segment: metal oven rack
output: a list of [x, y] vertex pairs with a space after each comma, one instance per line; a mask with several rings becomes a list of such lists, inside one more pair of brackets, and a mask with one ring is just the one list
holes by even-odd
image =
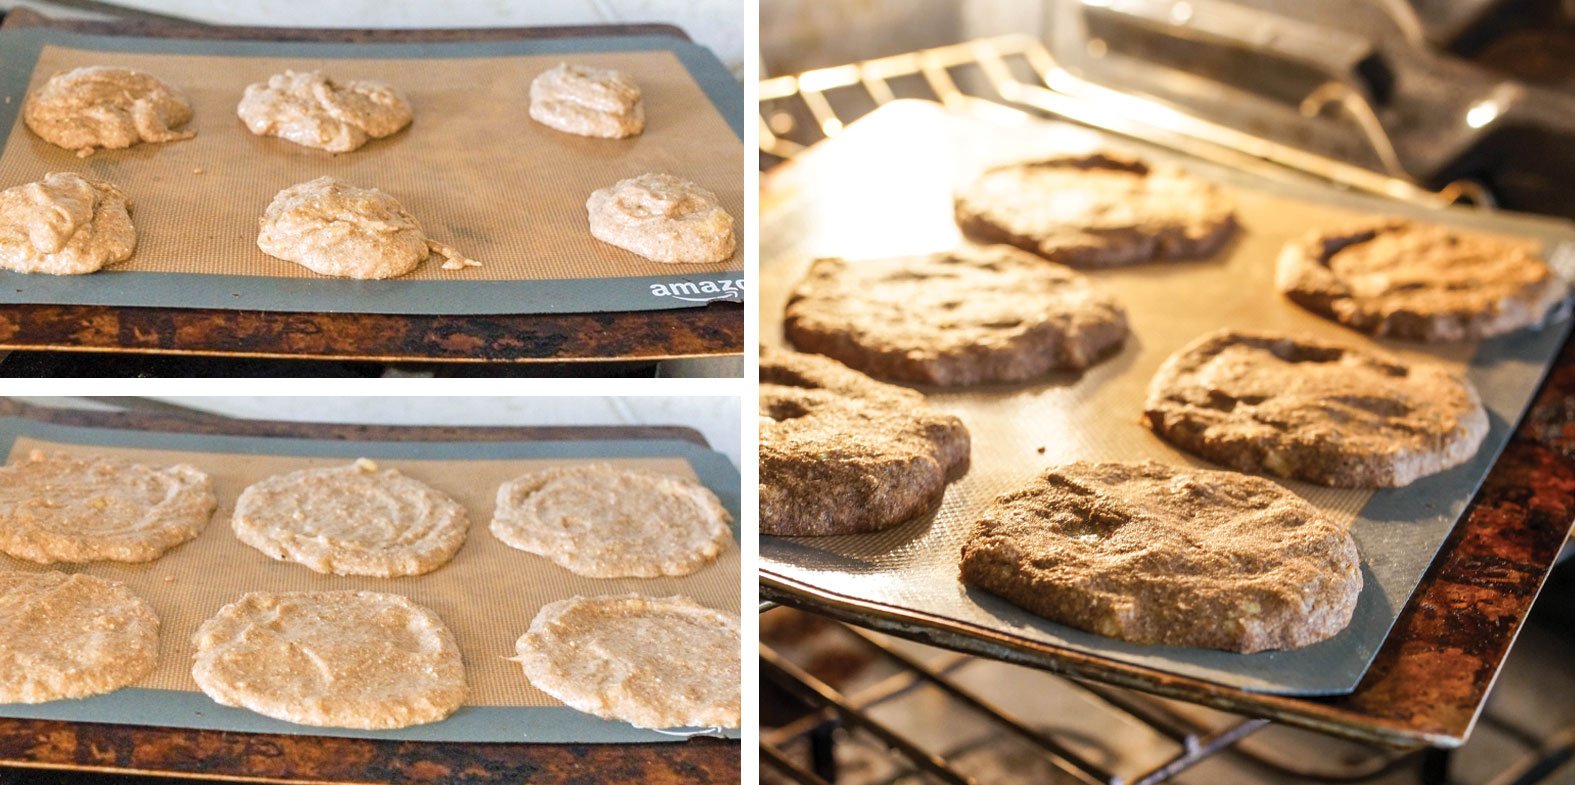
[[926, 97], [950, 106], [973, 101], [989, 100], [1160, 144], [1201, 159], [1273, 177], [1289, 168], [1353, 189], [1428, 206], [1443, 206], [1463, 201], [1492, 208], [1492, 194], [1474, 180], [1458, 180], [1435, 192], [1414, 183], [1398, 165], [1393, 144], [1364, 95], [1336, 81], [1327, 82], [1302, 99], [1300, 110], [1311, 117], [1333, 108], [1357, 127], [1387, 171], [1376, 172], [1198, 118], [1158, 101], [1124, 93], [1084, 80], [1060, 66], [1039, 39], [1015, 33], [767, 79], [760, 81], [759, 144], [764, 163], [790, 159], [817, 140], [834, 137], [858, 114], [901, 97]]
[[[994, 729], [1032, 747], [1062, 781], [1082, 785], [1158, 785], [1227, 750], [1266, 769], [1307, 780], [1335, 783], [1355, 783], [1374, 779], [1425, 756], [1434, 758], [1424, 769], [1442, 774], [1444, 761], [1436, 751], [1396, 751], [1363, 744], [1359, 756], [1310, 765], [1290, 762], [1264, 749], [1246, 748], [1240, 742], [1272, 724], [1268, 719], [1235, 717], [1214, 724], [1176, 711], [1165, 701], [1145, 694], [1065, 677], [1061, 682], [1096, 702], [1100, 707], [1167, 739], [1174, 750], [1165, 760], [1136, 772], [1116, 772], [992, 700], [959, 682], [955, 671], [977, 658], [949, 651], [940, 662], [926, 662], [901, 649], [885, 636], [839, 622], [830, 622], [838, 635], [895, 669], [893, 674], [868, 687], [851, 692], [840, 691], [770, 645], [760, 644], [761, 677], [805, 701], [813, 710], [800, 719], [775, 729], [762, 728], [760, 744], [761, 765], [801, 785], [830, 785], [831, 732], [839, 727], [865, 734], [898, 755], [914, 772], [948, 785], [976, 785], [976, 781], [960, 771], [951, 760], [872, 715], [873, 711], [916, 689], [934, 689], [950, 702], [984, 719]], [[796, 740], [808, 740], [811, 759], [822, 763], [818, 771], [793, 759], [783, 748]], [[761, 613], [778, 607], [769, 602], [761, 604]], [[1443, 782], [1439, 776], [1426, 778], [1428, 782]]]
[[[1393, 146], [1362, 96], [1333, 82], [1306, 96], [1301, 108], [1309, 116], [1333, 106], [1360, 129], [1387, 171], [1376, 172], [1255, 136], [1182, 113], [1168, 105], [1094, 85], [1059, 67], [1047, 49], [1030, 35], [1007, 35], [761, 80], [759, 142], [762, 169], [793, 158], [814, 142], [835, 137], [856, 118], [897, 98], [926, 98], [950, 106], [992, 102], [1167, 146], [1198, 158], [1271, 177], [1306, 174], [1352, 189], [1420, 205], [1440, 207], [1463, 202], [1491, 210], [1493, 198], [1479, 183], [1461, 179], [1436, 192], [1416, 184], [1394, 163]], [[976, 658], [951, 652], [940, 666], [918, 661], [883, 636], [840, 621], [827, 622], [898, 671], [874, 686], [846, 694], [766, 644], [760, 645], [761, 678], [803, 699], [812, 709], [806, 717], [760, 734], [761, 766], [801, 785], [829, 785], [830, 766], [806, 766], [783, 750], [791, 742], [808, 740], [812, 760], [829, 763], [833, 728], [847, 728], [891, 750], [927, 781], [971, 785], [975, 782], [949, 761], [871, 714], [883, 704], [915, 689], [932, 689], [986, 719], [1003, 734], [1028, 743], [1067, 782], [1113, 785], [1154, 785], [1168, 780], [1225, 751], [1283, 775], [1324, 782], [1364, 782], [1415, 764], [1424, 783], [1446, 783], [1451, 751], [1436, 749], [1398, 751], [1372, 745], [1353, 758], [1310, 766], [1287, 761], [1241, 742], [1272, 724], [1269, 719], [1237, 717], [1223, 724], [1205, 725], [1171, 710], [1165, 700], [1137, 692], [1059, 676], [1106, 707], [1170, 739], [1175, 749], [1168, 759], [1139, 772], [1114, 772], [955, 681], [951, 673]], [[1507, 725], [1499, 729], [1527, 749], [1525, 756], [1494, 780], [1494, 785], [1523, 785], [1539, 782], [1572, 755], [1575, 739], [1543, 740]], [[777, 607], [769, 601], [760, 607], [762, 613]], [[1485, 713], [1483, 724], [1501, 724]]]

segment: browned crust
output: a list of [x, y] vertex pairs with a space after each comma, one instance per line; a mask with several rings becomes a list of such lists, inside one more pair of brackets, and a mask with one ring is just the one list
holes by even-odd
[[962, 578], [1034, 613], [1069, 626], [1137, 643], [1212, 648], [1246, 653], [1302, 647], [1332, 637], [1350, 622], [1362, 584], [1357, 548], [1346, 527], [1332, 522], [1301, 498], [1270, 481], [1232, 472], [1178, 469], [1157, 463], [1075, 463], [1048, 469], [1021, 489], [1000, 496], [982, 513], [962, 551]]
[[[1521, 244], [1489, 237], [1465, 234], [1400, 218], [1382, 218], [1331, 229], [1314, 230], [1285, 246], [1277, 262], [1276, 287], [1290, 300], [1308, 310], [1362, 332], [1376, 336], [1435, 343], [1473, 341], [1539, 324], [1569, 293], [1569, 286], [1549, 269], [1544, 260]], [[1527, 269], [1529, 280], [1518, 286], [1506, 286], [1503, 275], [1465, 289], [1440, 287], [1420, 301], [1413, 290], [1402, 297], [1365, 296], [1354, 291], [1351, 283], [1330, 267], [1331, 258], [1342, 251], [1368, 243], [1385, 235], [1401, 237], [1428, 233], [1440, 235], [1483, 248], [1498, 247], [1508, 263]]]
[[[1062, 156], [992, 168], [954, 197], [954, 217], [963, 233], [977, 242], [1008, 244], [1069, 266], [1088, 268], [1112, 267], [1151, 261], [1196, 259], [1211, 256], [1229, 240], [1237, 228], [1234, 212], [1217, 188], [1171, 167], [1153, 167], [1138, 158], [1106, 152], [1084, 155]], [[1143, 177], [1162, 177], [1194, 184], [1198, 190], [1196, 198], [1203, 200], [1200, 218], [1182, 219], [1169, 215], [1147, 216], [1125, 227], [1091, 227], [1074, 222], [1036, 225], [1030, 230], [1011, 227], [1008, 212], [1013, 208], [986, 197], [980, 187], [985, 179], [1015, 170], [1044, 168], [1129, 173]], [[1020, 202], [1033, 204], [1036, 194], [1022, 193]]]
[[[1405, 363], [1390, 356], [1308, 337], [1221, 330], [1200, 337], [1171, 356], [1151, 380], [1144, 415], [1145, 423], [1158, 435], [1182, 449], [1239, 471], [1268, 473], [1335, 487], [1396, 487], [1465, 462], [1475, 454], [1488, 430], [1488, 419], [1474, 387], [1439, 365]], [[1293, 373], [1281, 374], [1284, 387], [1253, 396], [1235, 395], [1197, 380], [1198, 371], [1226, 352], [1239, 349], [1267, 361], [1271, 355], [1289, 363], [1343, 363], [1341, 379], [1349, 380], [1349, 386], [1322, 390], [1296, 388]]]
[[[851, 261], [834, 258], [818, 259], [789, 298], [785, 319], [785, 335], [798, 349], [824, 354], [878, 378], [950, 386], [1029, 380], [1054, 371], [1080, 371], [1117, 351], [1127, 335], [1126, 314], [1113, 298], [1096, 290], [1084, 276], [1006, 246], [966, 247], [915, 257]], [[909, 295], [894, 301], [890, 292]]]
[[815, 536], [876, 531], [908, 521], [937, 506], [950, 473], [967, 462], [970, 435], [958, 418], [929, 411], [919, 393], [874, 381], [828, 358], [762, 347], [760, 365], [761, 432], [759, 454], [761, 533], [782, 536]]

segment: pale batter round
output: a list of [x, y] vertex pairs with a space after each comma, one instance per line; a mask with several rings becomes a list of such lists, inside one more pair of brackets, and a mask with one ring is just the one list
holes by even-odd
[[740, 723], [740, 630], [738, 617], [699, 605], [686, 597], [652, 598], [633, 595], [567, 599], [544, 606], [517, 643], [518, 659], [531, 684], [578, 710], [644, 728], [705, 727], [736, 728]]
[[201, 625], [193, 639], [196, 648], [192, 674], [202, 691], [222, 705], [241, 707], [274, 718], [305, 725], [367, 729], [392, 729], [438, 721], [453, 713], [463, 702], [467, 691], [460, 651], [451, 633], [436, 614], [401, 595], [359, 591], [251, 592], [223, 608]]
[[107, 456], [78, 456], [34, 451], [25, 460], [0, 467], [0, 553], [39, 563], [103, 561], [144, 562], [156, 559], [168, 549], [197, 537], [206, 526], [217, 505], [209, 476], [190, 466], [153, 467]]
[[649, 472], [622, 470], [603, 463], [550, 469], [520, 477], [498, 488], [496, 513], [489, 529], [509, 546], [542, 556], [579, 575], [602, 578], [679, 576], [693, 573], [712, 560], [731, 542], [730, 517], [712, 491], [693, 480]]
[[150, 606], [123, 585], [87, 575], [56, 572], [0, 571], [0, 703], [36, 703], [108, 693], [138, 681], [154, 669], [158, 653], [159, 620]]
[[341, 467], [302, 470], [269, 477], [246, 488], [237, 501], [232, 526], [238, 539], [273, 558], [297, 562], [319, 573], [381, 577], [421, 575], [446, 564], [464, 543], [468, 527], [467, 511], [444, 493], [392, 469], [382, 469], [365, 458]]

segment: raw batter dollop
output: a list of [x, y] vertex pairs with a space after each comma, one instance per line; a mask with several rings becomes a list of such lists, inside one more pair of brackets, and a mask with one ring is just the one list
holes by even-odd
[[382, 138], [396, 133], [411, 123], [413, 114], [409, 102], [389, 85], [373, 81], [337, 82], [320, 71], [298, 72], [287, 70], [269, 78], [268, 82], [249, 84], [237, 108], [239, 116], [253, 134], [276, 136], [300, 145], [337, 153], [353, 151], [373, 138]]
[[270, 256], [297, 263], [320, 274], [360, 279], [387, 279], [411, 272], [434, 251], [446, 259], [442, 269], [457, 269], [481, 264], [465, 257], [450, 246], [427, 239], [419, 223], [392, 196], [377, 189], [357, 187], [327, 176], [286, 188], [276, 195], [260, 220], [258, 247]]
[[641, 134], [645, 125], [641, 90], [627, 75], [615, 70], [561, 63], [537, 76], [532, 82], [530, 90], [530, 116], [538, 122], [560, 131], [584, 136], [619, 139]]
[[692, 182], [667, 174], [645, 174], [593, 192], [587, 203], [591, 233], [595, 238], [657, 262], [670, 263], [711, 263], [725, 261], [733, 255], [736, 242], [733, 217], [722, 208], [714, 194]]
[[26, 273], [37, 272], [60, 275], [93, 273], [108, 264], [127, 260], [136, 246], [136, 233], [129, 215], [132, 200], [123, 192], [108, 182], [86, 179], [72, 172], [48, 173], [42, 180], [0, 191], [0, 268]]
[[26, 97], [23, 112], [24, 121], [32, 131], [47, 142], [75, 152], [80, 157], [91, 155], [96, 148], [121, 149], [143, 142], [167, 142], [193, 138], [197, 132], [171, 130], [192, 119], [190, 103], [180, 91], [145, 72], [134, 69], [91, 65], [56, 74]]

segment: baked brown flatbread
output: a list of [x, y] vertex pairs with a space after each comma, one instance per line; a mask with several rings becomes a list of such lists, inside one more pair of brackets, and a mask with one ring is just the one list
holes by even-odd
[[1233, 472], [1184, 469], [1154, 463], [1075, 463], [1048, 469], [1020, 490], [1001, 495], [985, 509], [962, 550], [962, 579], [1054, 621], [1106, 636], [1141, 643], [1221, 649], [1245, 653], [1302, 647], [1331, 637], [1349, 624], [1363, 583], [1356, 544], [1347, 530], [1295, 494], [1267, 480]]
[[1152, 165], [1138, 158], [1107, 152], [1049, 158], [990, 169], [954, 197], [955, 217], [964, 234], [978, 241], [1013, 245], [1060, 263], [1078, 267], [1108, 267], [1150, 261], [1209, 257], [1229, 239], [1236, 227], [1233, 208], [1218, 187], [1173, 167]]
[[1389, 218], [1311, 232], [1286, 246], [1278, 260], [1276, 287], [1289, 299], [1311, 311], [1352, 328], [1376, 336], [1430, 342], [1455, 342], [1482, 339], [1539, 324], [1569, 293], [1567, 284], [1553, 272], [1530, 244], [1403, 219]]
[[950, 386], [1030, 380], [1060, 370], [1082, 370], [1118, 349], [1127, 333], [1125, 313], [1114, 298], [1097, 290], [1087, 278], [1069, 269], [1006, 246], [966, 247], [922, 256], [867, 260], [819, 259], [793, 293], [786, 310], [785, 333], [798, 349], [824, 354], [878, 378]]
[[845, 534], [873, 531], [903, 523], [935, 508], [942, 496], [950, 473], [967, 462], [969, 434], [959, 419], [930, 410], [919, 393], [875, 381], [826, 357], [762, 347], [760, 362], [760, 531], [766, 535], [797, 536]]
[[1407, 363], [1388, 355], [1304, 336], [1222, 330], [1202, 336], [1170, 357], [1151, 380], [1143, 418], [1154, 432], [1184, 450], [1239, 471], [1262, 472], [1337, 487], [1397, 487], [1464, 462], [1474, 455], [1488, 431], [1487, 415], [1472, 385], [1438, 364]]

